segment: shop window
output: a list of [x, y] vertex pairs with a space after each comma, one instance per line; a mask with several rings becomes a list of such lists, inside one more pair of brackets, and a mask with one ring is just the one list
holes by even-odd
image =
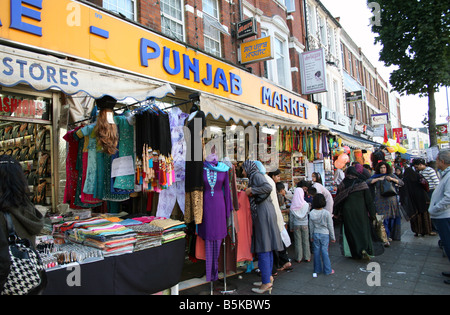
[[52, 154], [52, 129], [51, 125], [52, 101], [52, 97], [19, 94], [14, 92], [4, 91], [0, 94], [0, 155], [9, 155], [15, 158], [21, 164], [28, 182], [30, 194], [30, 198], [34, 204], [49, 207], [52, 202], [52, 164], [51, 160]]
[[160, 5], [161, 7], [161, 24], [162, 32], [169, 37], [176, 38], [177, 40], [184, 41], [184, 34], [183, 9], [181, 0], [162, 0]]
[[129, 19], [135, 21], [136, 19], [136, 0], [103, 0], [103, 7], [106, 9], [111, 11], [115, 13], [122, 14]]

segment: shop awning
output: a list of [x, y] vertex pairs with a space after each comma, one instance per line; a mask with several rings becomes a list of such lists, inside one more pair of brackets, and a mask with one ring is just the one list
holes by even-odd
[[342, 139], [342, 145], [346, 145], [354, 149], [373, 149], [374, 147], [378, 147], [382, 144], [373, 141], [356, 136], [338, 131], [333, 130], [336, 136]]
[[254, 125], [259, 124], [263, 126], [274, 127], [293, 129], [298, 129], [302, 130], [307, 129], [311, 129], [317, 127], [316, 125], [308, 124], [271, 113], [261, 109], [245, 104], [236, 102], [223, 98], [202, 93], [200, 96], [200, 106], [205, 115], [210, 114], [216, 119], [222, 117], [226, 121], [232, 120], [237, 123], [241, 120], [245, 125], [250, 124]]
[[143, 77], [129, 74], [118, 71], [71, 61], [64, 59], [0, 45], [0, 54], [1, 66], [0, 85], [12, 87], [22, 83], [28, 84], [37, 91], [46, 91], [50, 89], [57, 89], [68, 95], [72, 95], [83, 92], [94, 98], [99, 98], [106, 94], [115, 98], [120, 101], [130, 97], [137, 101], [141, 101], [145, 100], [151, 96], [153, 90], [163, 85], [163, 83]]

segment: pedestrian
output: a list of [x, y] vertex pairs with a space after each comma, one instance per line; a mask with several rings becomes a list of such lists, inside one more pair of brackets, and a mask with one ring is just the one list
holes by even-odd
[[243, 175], [249, 179], [248, 188], [244, 191], [249, 198], [253, 224], [252, 247], [252, 251], [257, 254], [258, 260], [258, 265], [261, 272], [261, 276], [262, 280], [261, 285], [257, 288], [252, 288], [252, 291], [258, 293], [271, 292], [273, 285], [273, 277], [271, 276], [273, 265], [273, 251], [279, 251], [283, 250], [283, 245], [280, 234], [280, 231], [277, 225], [277, 219], [274, 206], [270, 198], [270, 194], [272, 187], [258, 168], [254, 161], [246, 160], [243, 164]]
[[403, 171], [401, 167], [400, 166], [396, 166], [395, 169], [395, 174], [398, 178], [402, 179], [403, 177]]
[[281, 210], [285, 210], [286, 208], [287, 201], [286, 198], [286, 192], [285, 185], [281, 182], [277, 182], [276, 185], [277, 197], [279, 205]]
[[370, 174], [371, 177], [373, 174], [373, 172], [372, 167], [368, 164], [363, 164], [363, 168], [367, 170]]
[[[392, 168], [388, 163], [383, 161], [377, 164], [375, 168], [375, 174], [366, 181], [371, 190], [377, 215], [382, 216], [383, 220], [383, 224], [388, 238], [385, 243], [386, 246], [389, 246], [392, 240], [400, 241], [401, 237], [401, 218], [400, 207], [397, 195], [383, 196], [381, 189], [384, 180], [385, 180], [399, 187], [405, 186], [402, 180], [392, 173]], [[394, 191], [398, 192], [398, 188]]]
[[426, 181], [423, 176], [419, 172], [419, 165], [425, 163], [423, 159], [417, 158], [412, 161], [411, 166], [405, 169], [403, 180], [405, 186], [400, 192], [400, 198], [402, 206], [410, 219], [411, 229], [415, 234], [415, 236], [436, 235], [436, 233], [432, 231], [432, 226], [430, 216], [428, 211], [428, 207], [430, 199], [427, 193], [426, 185]]
[[36, 235], [40, 233], [43, 227], [43, 216], [33, 205], [29, 197], [29, 193], [28, 184], [21, 166], [18, 161], [11, 157], [3, 154], [0, 158], [0, 252], [0, 291], [2, 291], [3, 286], [9, 273], [9, 269], [8, 236], [8, 232], [5, 218], [3, 212], [10, 214], [17, 235], [23, 239], [27, 239], [35, 246]]
[[280, 231], [280, 233], [283, 243], [283, 249], [280, 251], [273, 251], [273, 265], [272, 276], [277, 276], [279, 271], [286, 270], [290, 270], [292, 266], [291, 261], [288, 255], [287, 248], [290, 244], [290, 239], [286, 229], [283, 217], [279, 203], [277, 194], [277, 190], [276, 185], [280, 183], [281, 185], [279, 174], [276, 170], [275, 175], [270, 176], [266, 174], [266, 170], [260, 161], [254, 161], [257, 166], [259, 170], [264, 176], [267, 181], [272, 187], [270, 195], [275, 211], [276, 215], [276, 223]]
[[269, 172], [267, 175], [272, 178], [275, 183], [277, 183], [281, 181], [281, 175], [280, 177], [281, 171], [278, 169], [272, 172]]
[[316, 172], [313, 172], [311, 176], [313, 184], [314, 183], [318, 183], [322, 185], [323, 185], [322, 177], [321, 177], [320, 173]]
[[[369, 258], [375, 254], [374, 249], [371, 223], [376, 219], [376, 213], [371, 194], [368, 186], [364, 177], [356, 171], [355, 167], [349, 167], [344, 180], [338, 188], [334, 206], [334, 211], [336, 218], [342, 221], [341, 231], [342, 239], [341, 248], [345, 256], [350, 256], [355, 259]], [[349, 252], [345, 251], [348, 247]]]
[[[450, 150], [441, 150], [438, 154], [436, 161], [436, 165], [441, 172], [441, 178], [440, 182], [435, 189], [431, 199], [429, 210], [430, 217], [438, 232], [443, 245], [444, 251], [448, 259], [450, 260], [450, 173]], [[442, 272], [443, 276], [450, 277], [450, 272]], [[450, 279], [443, 280], [446, 284], [450, 284]]]
[[343, 169], [339, 168], [338, 167], [335, 171], [333, 178], [335, 185], [337, 186], [342, 182], [345, 177], [345, 174]]
[[326, 200], [326, 204], [325, 208], [331, 215], [333, 218], [333, 209], [334, 201], [333, 197], [328, 189], [327, 189], [321, 184], [317, 182], [313, 182], [311, 187], [309, 188], [308, 189], [308, 194], [314, 197], [314, 195], [318, 193], [322, 194], [325, 198]]
[[436, 187], [439, 183], [439, 179], [435, 170], [429, 166], [425, 164], [424, 160], [420, 159], [420, 164], [417, 165], [417, 169], [418, 169], [420, 174], [427, 180], [429, 187], [428, 195], [431, 200], [431, 198], [433, 193]]
[[304, 190], [301, 188], [296, 188], [294, 191], [294, 195], [292, 201], [289, 214], [289, 223], [291, 232], [294, 234], [294, 240], [295, 256], [294, 260], [298, 263], [304, 261], [309, 262], [311, 257], [310, 240], [309, 236], [308, 215], [310, 206], [304, 198]]
[[330, 213], [325, 209], [326, 203], [325, 195], [318, 193], [313, 197], [312, 208], [310, 215], [309, 226], [312, 244], [313, 244], [314, 266], [314, 270], [313, 277], [317, 277], [318, 274], [323, 272], [326, 276], [334, 273], [334, 271], [331, 267], [331, 263], [328, 252], [329, 242], [335, 242], [335, 238], [333, 220]]

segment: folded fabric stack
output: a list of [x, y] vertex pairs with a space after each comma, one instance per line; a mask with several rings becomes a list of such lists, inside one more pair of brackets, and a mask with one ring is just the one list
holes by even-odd
[[129, 228], [119, 223], [114, 222], [101, 218], [92, 218], [94, 219], [85, 220], [76, 222], [70, 225], [71, 229], [66, 230], [66, 235], [69, 240], [76, 243], [80, 243], [84, 245], [94, 247], [102, 250], [104, 257], [129, 253], [133, 252], [134, 246], [136, 242], [136, 232]]
[[163, 229], [159, 227], [146, 223], [147, 224], [135, 225], [128, 227], [137, 233], [136, 239], [137, 239], [135, 246], [134, 251], [138, 251], [162, 245], [162, 239]]
[[154, 219], [149, 224], [160, 228], [163, 230], [162, 235], [162, 244], [177, 240], [185, 237], [186, 235], [185, 231], [186, 227], [185, 223], [182, 221], [170, 219]]

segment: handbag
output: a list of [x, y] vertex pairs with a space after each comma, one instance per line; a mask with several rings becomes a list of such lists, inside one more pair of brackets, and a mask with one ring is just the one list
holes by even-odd
[[28, 239], [22, 239], [16, 234], [10, 214], [3, 211], [8, 231], [8, 246], [10, 259], [11, 261], [9, 273], [3, 287], [1, 294], [4, 295], [29, 295], [41, 293], [45, 288], [47, 283], [47, 279], [44, 267], [39, 255]]
[[421, 185], [426, 192], [429, 192], [429, 184], [428, 182], [423, 175], [419, 174], [419, 181]]
[[397, 195], [397, 191], [394, 186], [393, 183], [385, 179], [381, 182], [380, 188], [380, 192], [381, 196], [386, 197], [394, 196]]
[[265, 194], [261, 194], [255, 195], [253, 197], [254, 199], [256, 204], [260, 204], [261, 203], [265, 200], [270, 196], [270, 193], [263, 193]]

